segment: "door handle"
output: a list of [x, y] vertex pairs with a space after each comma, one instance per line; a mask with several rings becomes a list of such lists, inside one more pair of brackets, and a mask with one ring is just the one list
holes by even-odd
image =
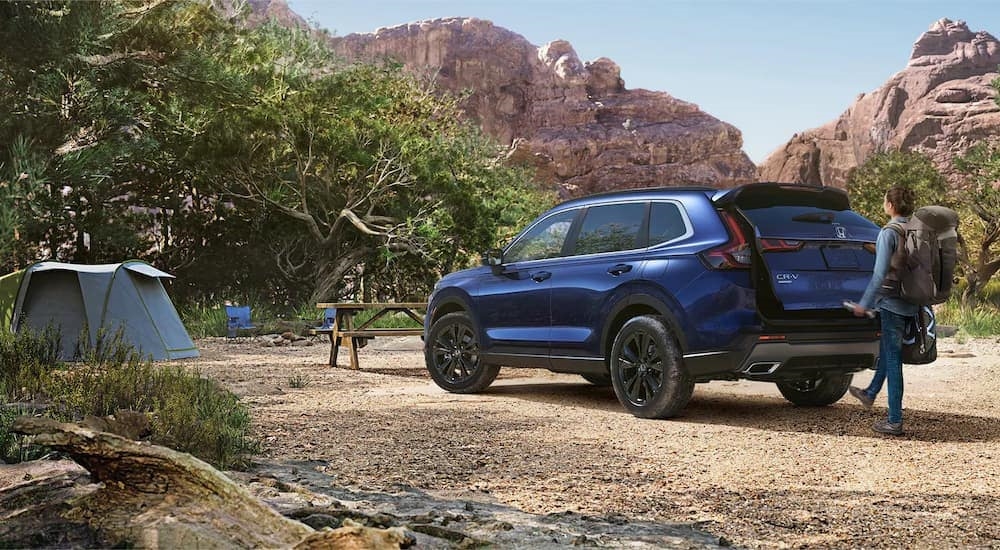
[[541, 271], [542, 272], [537, 272], [531, 275], [532, 279], [537, 282], [541, 282], [551, 277], [551, 272]]
[[624, 273], [631, 271], [633, 265], [627, 264], [618, 264], [608, 269], [608, 273], [614, 276], [618, 276]]

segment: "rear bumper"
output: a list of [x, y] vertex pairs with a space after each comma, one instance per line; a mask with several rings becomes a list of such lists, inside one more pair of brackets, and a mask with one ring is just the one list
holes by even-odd
[[714, 379], [747, 379], [767, 381], [777, 381], [816, 377], [822, 374], [856, 372], [874, 367], [879, 351], [878, 335], [870, 330], [860, 333], [831, 334], [827, 333], [806, 333], [786, 336], [783, 340], [767, 340], [757, 336], [747, 337], [737, 349], [714, 353], [689, 354], [684, 357], [689, 373], [697, 380], [702, 381]]

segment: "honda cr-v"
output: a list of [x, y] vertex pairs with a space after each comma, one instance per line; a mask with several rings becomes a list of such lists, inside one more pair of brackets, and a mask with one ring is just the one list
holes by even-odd
[[424, 332], [426, 366], [437, 385], [453, 393], [481, 392], [493, 382], [501, 366], [535, 367], [579, 375], [594, 384], [611, 385], [624, 408], [639, 417], [662, 418], [675, 415], [689, 402], [695, 382], [744, 379], [773, 382], [787, 400], [800, 405], [828, 405], [843, 397], [855, 372], [872, 367], [878, 355], [877, 322], [853, 316], [841, 306], [845, 300], [859, 300], [871, 276], [878, 226], [850, 209], [847, 193], [836, 188], [759, 182], [726, 190], [685, 187], [630, 190], [581, 198], [562, 203], [540, 216], [503, 249], [487, 252], [480, 267], [449, 274], [438, 282], [429, 300]]

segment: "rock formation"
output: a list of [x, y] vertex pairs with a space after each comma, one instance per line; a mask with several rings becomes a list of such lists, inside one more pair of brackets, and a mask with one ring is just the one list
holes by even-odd
[[676, 99], [664, 92], [626, 89], [618, 65], [606, 57], [582, 63], [570, 43], [560, 39], [537, 48], [520, 35], [477, 18], [448, 18], [413, 23], [330, 39], [335, 52], [349, 60], [366, 61], [393, 58], [414, 73], [433, 76], [437, 88], [457, 93], [469, 93], [462, 104], [468, 116], [503, 144], [511, 146], [510, 159], [534, 165], [541, 180], [557, 184], [565, 197], [622, 188], [695, 184], [725, 187], [755, 180], [757, 169], [742, 150], [742, 135], [738, 129], [701, 111], [696, 105]]
[[875, 152], [894, 149], [914, 150], [928, 155], [940, 171], [955, 185], [959, 182], [951, 163], [953, 158], [984, 139], [1000, 134], [1000, 109], [994, 100], [995, 91], [989, 84], [999, 76], [997, 70], [1000, 59], [1000, 43], [987, 32], [971, 32], [965, 22], [940, 19], [916, 41], [907, 67], [874, 92], [861, 95], [837, 120], [794, 136], [788, 143], [771, 154], [763, 163], [760, 171], [762, 180], [813, 183], [843, 187], [850, 170], [862, 164]]

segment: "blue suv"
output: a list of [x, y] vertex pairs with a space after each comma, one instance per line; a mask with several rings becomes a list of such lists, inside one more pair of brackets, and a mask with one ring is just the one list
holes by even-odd
[[844, 300], [859, 300], [871, 276], [879, 227], [852, 210], [844, 190], [796, 184], [756, 183], [729, 189], [682, 187], [620, 191], [571, 200], [544, 213], [502, 250], [486, 252], [482, 266], [443, 276], [430, 296], [424, 331], [426, 365], [437, 386], [454, 393], [481, 392], [493, 382], [501, 366], [534, 367], [580, 375], [593, 384], [611, 385], [624, 408], [643, 419], [675, 416], [689, 402], [695, 382], [746, 379], [774, 382], [784, 397], [797, 405], [824, 406], [843, 397], [855, 372], [874, 367], [878, 352], [877, 322], [853, 316], [841, 306]]

